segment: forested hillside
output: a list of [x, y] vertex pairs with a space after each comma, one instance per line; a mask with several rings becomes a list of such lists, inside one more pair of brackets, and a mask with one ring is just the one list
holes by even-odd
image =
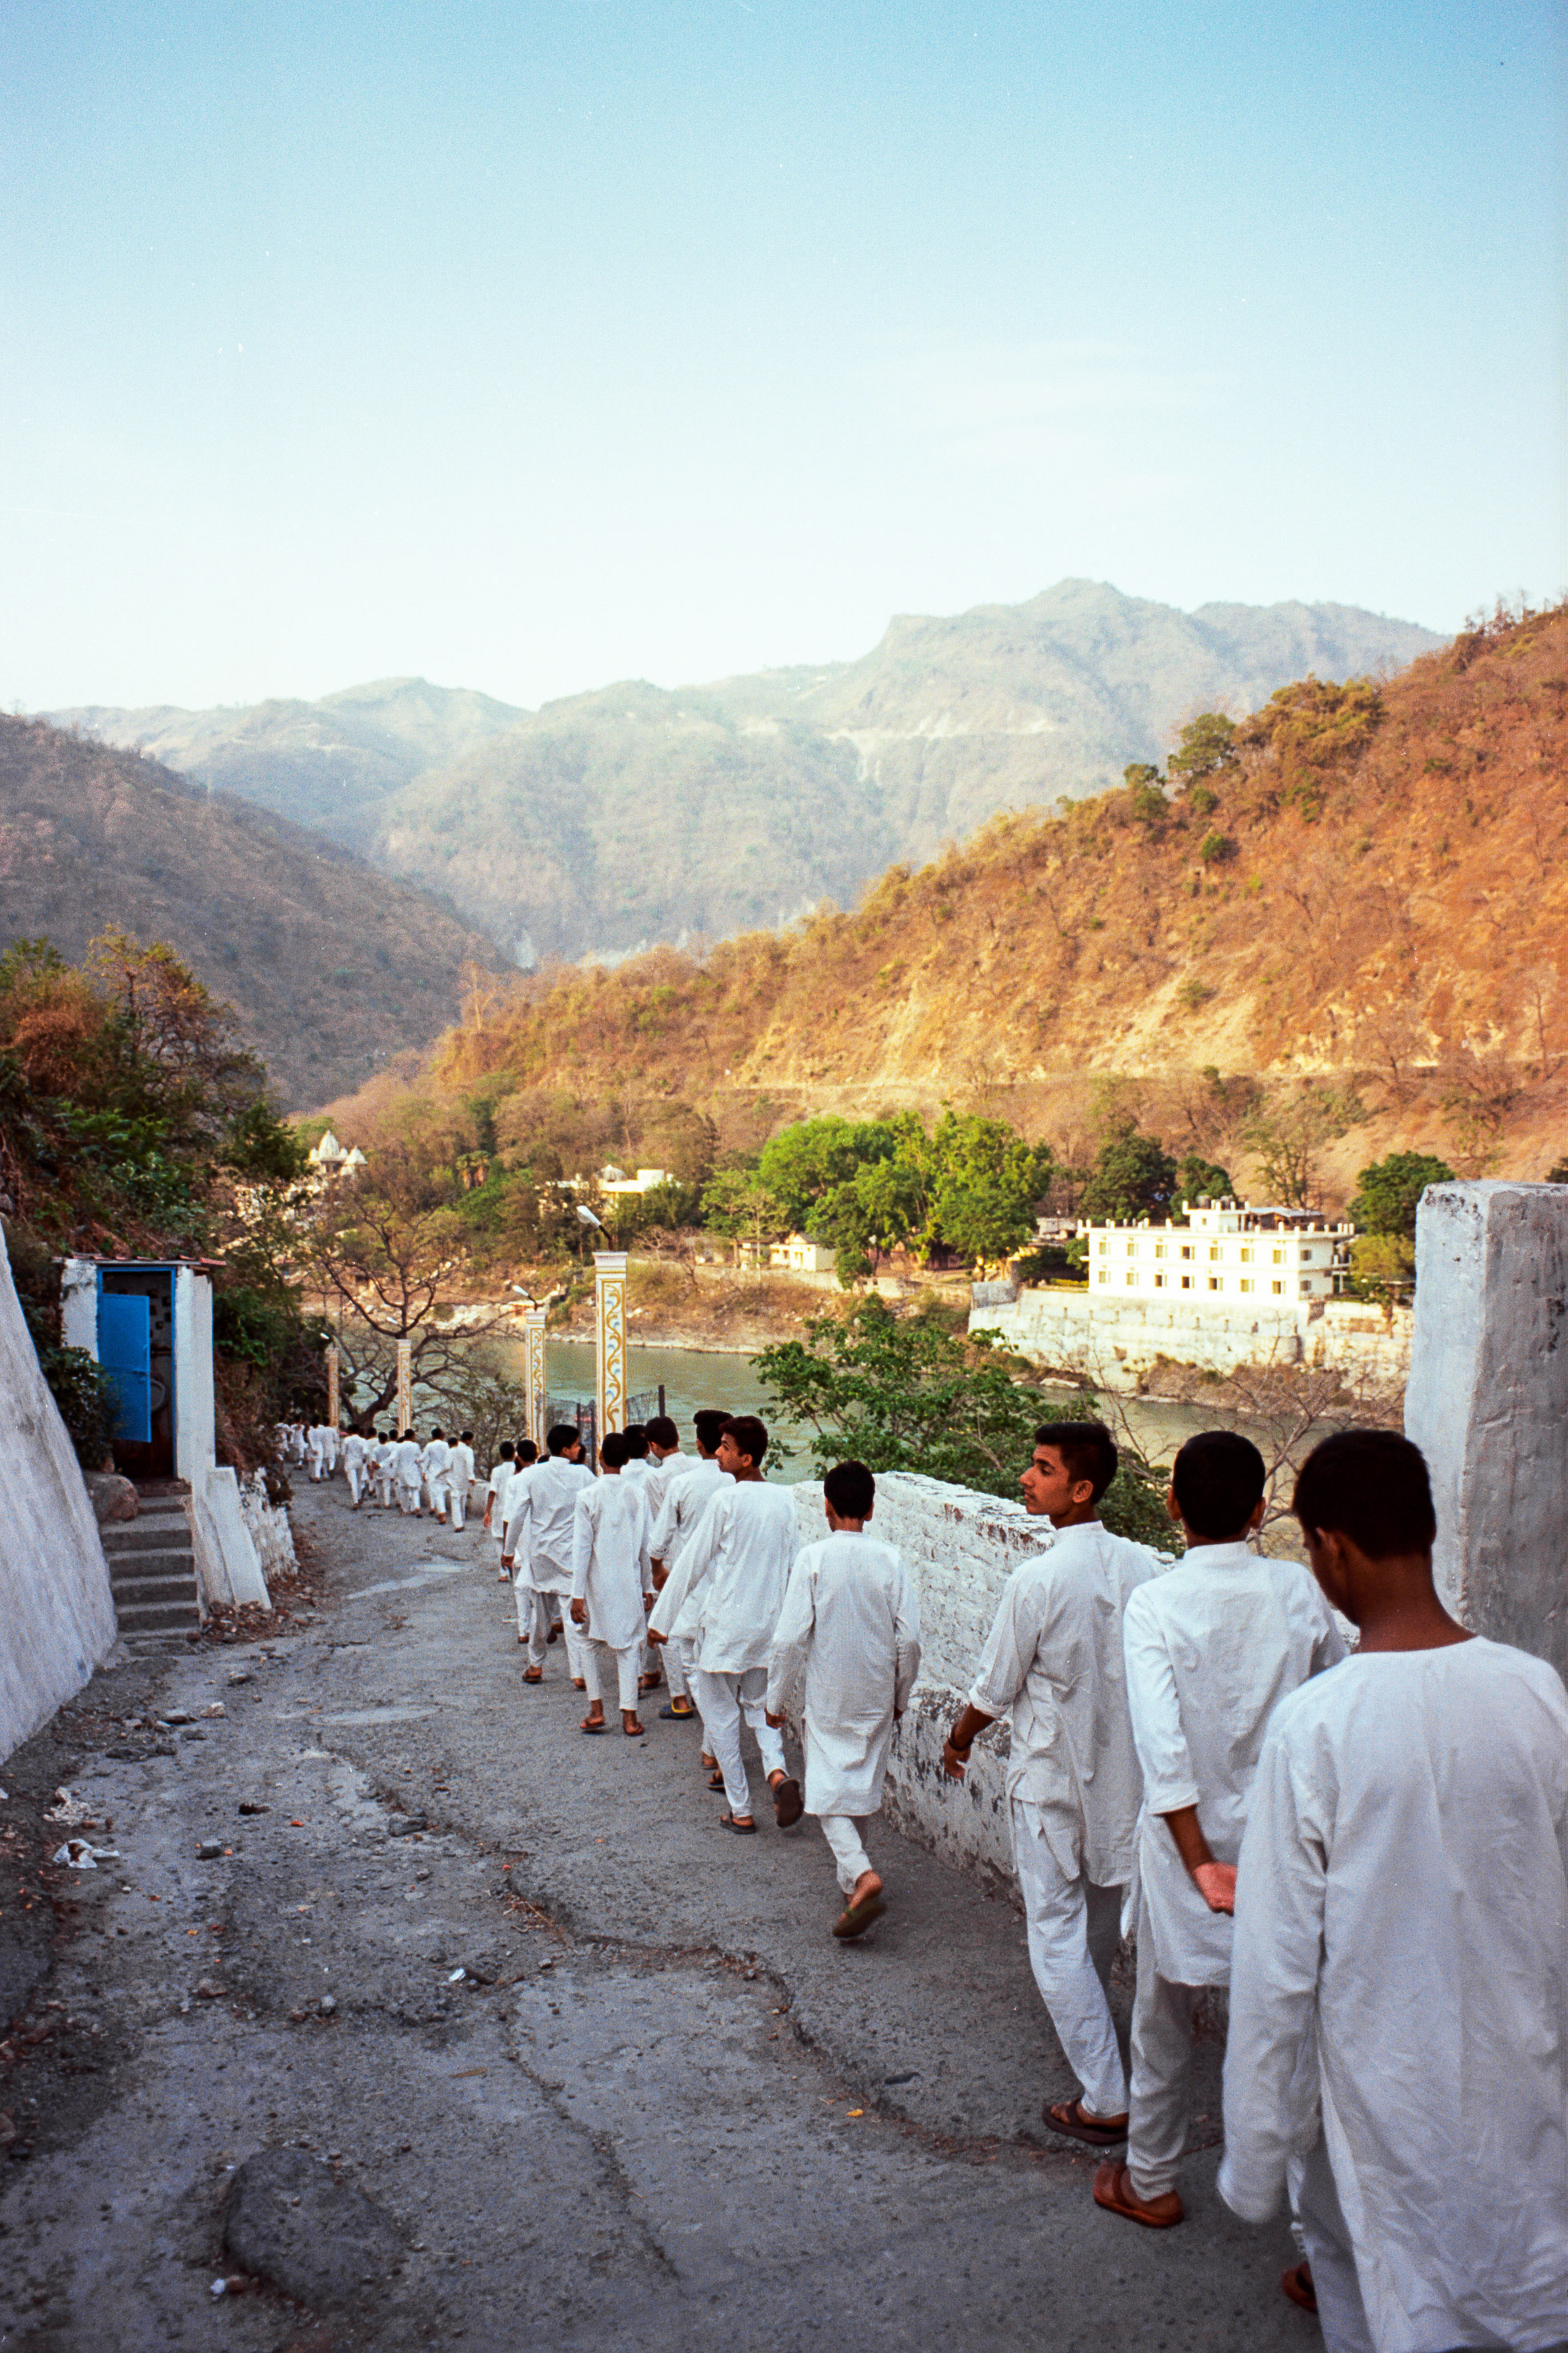
[[861, 659], [756, 674], [671, 691], [634, 681], [555, 702], [532, 713], [418, 681], [390, 681], [323, 699], [213, 712], [87, 710], [61, 714], [116, 744], [142, 744], [194, 779], [256, 799], [355, 849], [384, 869], [440, 892], [525, 964], [781, 924], [825, 899], [845, 907], [893, 860], [921, 860], [994, 815], [1105, 790], [1130, 758], [1159, 759], [1182, 722], [1203, 708], [1243, 712], [1304, 671], [1343, 677], [1393, 668], [1437, 640], [1415, 626], [1339, 606], [1209, 607], [1191, 615], [1090, 582], [1067, 580], [1018, 607], [986, 606], [952, 617], [900, 617]]
[[1268, 1182], [1266, 1140], [1317, 1156], [1331, 1195], [1346, 1198], [1357, 1166], [1395, 1145], [1441, 1149], [1461, 1172], [1536, 1174], [1562, 1152], [1568, 885], [1568, 616], [1561, 609], [1479, 627], [1380, 686], [1303, 681], [1275, 694], [1244, 723], [1199, 717], [1163, 774], [1135, 763], [1124, 786], [1055, 818], [1005, 817], [924, 868], [893, 867], [850, 913], [826, 912], [787, 931], [734, 938], [700, 959], [664, 949], [610, 971], [573, 969], [522, 982], [444, 1040], [412, 1098], [384, 1084], [340, 1114], [356, 1136], [431, 1120], [520, 1147], [549, 1125], [651, 1158], [698, 1124], [718, 1151], [750, 1148], [801, 1110], [963, 1103], [993, 1109], [1070, 1155], [1111, 1101], [1157, 1124], [1174, 1147], [1232, 1152], [1255, 1183]]
[[499, 963], [497, 950], [425, 892], [374, 873], [351, 855], [284, 819], [196, 788], [150, 761], [89, 742], [41, 723], [0, 716], [0, 945], [44, 935], [69, 960], [80, 960], [93, 937], [113, 925], [147, 943], [167, 941], [205, 986], [237, 1008], [241, 1043], [260, 1056], [283, 1104], [301, 1110], [355, 1085], [399, 1054], [424, 1047], [459, 1014], [464, 962]]

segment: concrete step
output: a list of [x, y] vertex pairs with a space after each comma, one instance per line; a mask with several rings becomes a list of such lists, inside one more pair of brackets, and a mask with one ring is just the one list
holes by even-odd
[[111, 1590], [118, 1614], [128, 1608], [149, 1604], [181, 1603], [197, 1607], [197, 1587], [193, 1576], [169, 1576], [165, 1577], [145, 1577], [112, 1580]]
[[187, 1602], [121, 1605], [117, 1600], [116, 1609], [119, 1630], [123, 1637], [163, 1630], [178, 1631], [199, 1625], [199, 1609], [194, 1594]]
[[133, 1523], [111, 1524], [100, 1530], [104, 1551], [110, 1558], [150, 1550], [191, 1549], [192, 1538], [189, 1524], [181, 1514], [140, 1519]]
[[107, 1555], [112, 1583], [122, 1578], [176, 1574], [195, 1576], [194, 1553], [189, 1546], [152, 1548]]

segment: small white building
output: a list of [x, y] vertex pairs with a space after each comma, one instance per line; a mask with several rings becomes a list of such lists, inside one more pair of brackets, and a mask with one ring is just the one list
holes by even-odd
[[[661, 1185], [673, 1181], [669, 1171], [657, 1167], [639, 1167], [634, 1176], [628, 1176], [618, 1166], [607, 1166], [600, 1173], [599, 1188], [603, 1194], [613, 1196], [644, 1195]], [[580, 1185], [581, 1179], [572, 1181]]]
[[1348, 1221], [1327, 1222], [1319, 1212], [1240, 1203], [1227, 1198], [1215, 1203], [1182, 1204], [1188, 1223], [1084, 1224], [1090, 1297], [1170, 1293], [1185, 1307], [1229, 1314], [1241, 1301], [1279, 1307], [1328, 1299], [1342, 1290], [1355, 1229]]
[[795, 1273], [815, 1273], [831, 1271], [837, 1266], [837, 1254], [835, 1250], [796, 1232], [784, 1240], [773, 1243], [769, 1250], [769, 1266]]

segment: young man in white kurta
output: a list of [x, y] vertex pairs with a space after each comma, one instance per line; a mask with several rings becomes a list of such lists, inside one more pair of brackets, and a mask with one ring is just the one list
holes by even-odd
[[637, 1712], [647, 1602], [651, 1600], [647, 1513], [639, 1484], [623, 1475], [628, 1458], [625, 1433], [611, 1431], [600, 1442], [601, 1476], [577, 1495], [574, 1509], [571, 1620], [580, 1630], [589, 1709], [580, 1729], [588, 1734], [604, 1730], [603, 1677], [612, 1660], [625, 1736], [637, 1737], [645, 1732]]
[[794, 1561], [769, 1659], [766, 1722], [779, 1730], [800, 1682], [805, 1760], [804, 1810], [817, 1816], [832, 1853], [844, 1902], [833, 1930], [841, 1938], [858, 1936], [885, 1909], [882, 1883], [864, 1845], [859, 1824], [879, 1810], [894, 1725], [907, 1708], [921, 1661], [918, 1601], [899, 1550], [863, 1533], [874, 1509], [875, 1482], [865, 1465], [853, 1461], [835, 1466], [825, 1482], [825, 1511], [831, 1534], [803, 1550]]
[[366, 1482], [366, 1462], [369, 1451], [365, 1439], [357, 1430], [352, 1430], [346, 1437], [343, 1445], [343, 1459], [345, 1474], [351, 1495], [352, 1508], [358, 1510]]
[[404, 1434], [395, 1451], [395, 1465], [400, 1509], [405, 1515], [422, 1516], [421, 1493], [423, 1472], [423, 1450], [411, 1431]]
[[308, 1455], [309, 1477], [311, 1482], [319, 1482], [326, 1476], [326, 1447], [327, 1432], [323, 1424], [318, 1423], [311, 1426], [308, 1438]]
[[[649, 1536], [656, 1593], [660, 1597], [649, 1620], [649, 1641], [662, 1646], [669, 1699], [659, 1710], [660, 1718], [680, 1721], [695, 1719], [699, 1714], [689, 1691], [690, 1636], [672, 1631], [685, 1594], [684, 1583], [670, 1591], [696, 1525], [726, 1479], [715, 1458], [725, 1416], [705, 1409], [695, 1419], [698, 1457], [694, 1463], [677, 1454], [667, 1458], [661, 1495]], [[668, 1592], [668, 1611], [661, 1618], [660, 1603]]]
[[503, 1556], [508, 1493], [512, 1480], [522, 1466], [517, 1462], [515, 1442], [507, 1440], [502, 1443], [489, 1478], [482, 1525], [485, 1530], [492, 1535], [495, 1541], [498, 1576], [502, 1581], [510, 1581]]
[[798, 1786], [788, 1774], [778, 1730], [766, 1725], [766, 1667], [791, 1567], [799, 1543], [793, 1493], [764, 1482], [762, 1468], [768, 1435], [761, 1422], [748, 1415], [726, 1422], [716, 1460], [731, 1482], [713, 1498], [680, 1565], [694, 1630], [693, 1691], [729, 1806], [721, 1826], [746, 1835], [755, 1831], [739, 1730], [743, 1709], [752, 1725], [781, 1827], [798, 1820], [803, 1808]]
[[377, 1430], [374, 1434], [367, 1456], [367, 1468], [375, 1491], [375, 1500], [380, 1507], [386, 1508], [392, 1504], [395, 1481], [394, 1462], [395, 1449], [392, 1441]]
[[[551, 1593], [569, 1599], [574, 1580], [574, 1513], [578, 1495], [593, 1482], [593, 1473], [583, 1461], [580, 1435], [573, 1425], [561, 1424], [548, 1431], [548, 1456], [526, 1472], [514, 1477], [508, 1491], [502, 1562], [514, 1577], [519, 1639], [527, 1642], [529, 1657], [524, 1682], [540, 1683], [549, 1641]], [[586, 1688], [582, 1641], [568, 1615], [563, 1623], [571, 1681]]]
[[431, 1437], [423, 1451], [422, 1464], [424, 1481], [432, 1514], [437, 1520], [445, 1518], [449, 1495], [451, 1456], [451, 1448], [438, 1425], [432, 1431]]
[[465, 1431], [452, 1447], [449, 1472], [449, 1488], [451, 1524], [455, 1529], [461, 1531], [465, 1528], [470, 1492], [475, 1473], [475, 1460], [471, 1431]]
[[1129, 1707], [1144, 1785], [1134, 1853], [1138, 1883], [1137, 1961], [1127, 2163], [1103, 2163], [1095, 2175], [1096, 2202], [1152, 2227], [1168, 2227], [1184, 2217], [1174, 2186], [1187, 2136], [1194, 2016], [1202, 1989], [1229, 1983], [1236, 1868], [1258, 1759], [1270, 1715], [1281, 1699], [1344, 1655], [1344, 1645], [1315, 1580], [1297, 1563], [1256, 1555], [1246, 1541], [1263, 1518], [1266, 1470], [1256, 1448], [1234, 1432], [1206, 1431], [1185, 1442], [1174, 1463], [1169, 1508], [1182, 1525], [1188, 1551], [1177, 1567], [1139, 1587], [1126, 1603], [1123, 1629]]
[[1568, 1697], [1552, 1667], [1521, 1651], [1465, 1634], [1438, 1602], [1430, 1574], [1436, 1524], [1419, 1450], [1390, 1431], [1350, 1430], [1326, 1441], [1303, 1465], [1294, 1497], [1310, 1561], [1330, 1599], [1362, 1630], [1356, 1655], [1283, 1701], [1273, 1717], [1256, 1778], [1238, 1870], [1220, 2193], [1245, 2220], [1268, 2219], [1290, 2171], [1328, 2353], [1446, 2353], [1452, 2347], [1551, 2348], [1568, 2322]]
[[1011, 1727], [1005, 1788], [1033, 1973], [1080, 2091], [1072, 2102], [1047, 2104], [1044, 2119], [1054, 2129], [1094, 2146], [1111, 2147], [1126, 2137], [1128, 2084], [1107, 1995], [1131, 1864], [1142, 1785], [1127, 1703], [1121, 1622], [1129, 1597], [1163, 1566], [1152, 1552], [1102, 1527], [1097, 1507], [1117, 1473], [1118, 1451], [1104, 1424], [1063, 1422], [1040, 1427], [1022, 1484], [1027, 1511], [1054, 1527], [1048, 1549], [1021, 1564], [1008, 1580], [968, 1699], [943, 1753], [947, 1771], [961, 1778], [973, 1740], [986, 1723], [1005, 1715]]

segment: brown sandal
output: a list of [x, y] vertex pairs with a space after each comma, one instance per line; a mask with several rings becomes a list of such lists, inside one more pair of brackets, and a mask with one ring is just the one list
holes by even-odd
[[543, 1680], [542, 1669], [531, 1668], [525, 1670], [521, 1679], [524, 1683], [537, 1685], [542, 1683]]
[[1184, 2209], [1178, 2194], [1169, 2191], [1152, 2200], [1142, 2200], [1132, 2189], [1127, 2165], [1109, 2160], [1095, 2169], [1093, 2196], [1097, 2205], [1153, 2230], [1177, 2226], [1184, 2218]]
[[1105, 2147], [1122, 2145], [1128, 2139], [1129, 2117], [1101, 2119], [1085, 2114], [1080, 2094], [1068, 2103], [1046, 2104], [1042, 2110], [1043, 2121], [1056, 2132], [1076, 2138], [1091, 2146]]
[[1318, 2304], [1308, 2262], [1302, 2262], [1284, 2271], [1279, 2284], [1285, 2296], [1300, 2309], [1316, 2315]]

